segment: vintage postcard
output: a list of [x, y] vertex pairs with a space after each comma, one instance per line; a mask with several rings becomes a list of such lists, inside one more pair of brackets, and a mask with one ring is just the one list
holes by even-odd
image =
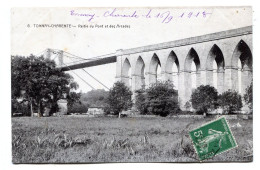
[[125, 162], [253, 162], [253, 98], [252, 94], [253, 78], [253, 37], [252, 8], [248, 6], [220, 7], [211, 7], [200, 7], [114, 7], [90, 8], [86, 7], [46, 8], [11, 8], [11, 47], [12, 157], [13, 164], [36, 163], [100, 163]]

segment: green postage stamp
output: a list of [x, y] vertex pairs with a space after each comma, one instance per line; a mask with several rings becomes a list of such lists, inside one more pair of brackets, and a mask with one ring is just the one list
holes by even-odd
[[196, 151], [198, 155], [200, 160], [204, 160], [212, 157], [216, 155], [224, 152], [233, 148], [237, 147], [237, 144], [234, 138], [226, 120], [225, 117], [222, 117], [218, 119], [202, 126], [189, 132], [189, 134], [193, 142]]

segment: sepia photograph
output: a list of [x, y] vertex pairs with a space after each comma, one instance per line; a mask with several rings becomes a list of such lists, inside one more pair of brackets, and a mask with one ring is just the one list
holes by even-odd
[[11, 96], [11, 122], [12, 164], [19, 164], [118, 163], [166, 163], [253, 162], [253, 46], [253, 34], [254, 30], [252, 6], [221, 6], [179, 7], [170, 7], [15, 7], [11, 9]]

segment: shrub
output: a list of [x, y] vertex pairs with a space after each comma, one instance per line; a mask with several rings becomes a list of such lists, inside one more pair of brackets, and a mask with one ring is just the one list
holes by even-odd
[[133, 103], [132, 104], [131, 96], [132, 98], [132, 93], [130, 89], [122, 82], [117, 81], [114, 85], [109, 91], [108, 97], [107, 100], [111, 113], [112, 112], [115, 114], [119, 114], [119, 118], [121, 113], [124, 110], [130, 109], [131, 108]]
[[12, 111], [12, 116], [14, 116], [14, 113], [21, 113], [23, 114], [19, 116], [30, 116], [31, 112], [30, 114], [30, 105], [29, 107], [28, 102], [23, 103], [25, 102], [19, 103], [16, 99], [12, 99], [12, 105], [11, 110], [12, 108], [11, 113]]
[[247, 87], [246, 92], [244, 95], [244, 99], [246, 103], [247, 103], [249, 108], [252, 109], [253, 107], [253, 84], [252, 81], [249, 87]]
[[96, 90], [92, 90], [86, 93], [82, 93], [80, 100], [83, 102], [84, 102], [88, 103], [90, 107], [105, 107], [107, 98], [109, 92], [104, 90], [105, 89], [98, 89]]
[[68, 105], [68, 113], [87, 113], [89, 105], [85, 103], [81, 102], [82, 103], [75, 103], [72, 105]]
[[171, 82], [167, 81], [165, 82], [158, 82], [154, 84], [153, 84], [147, 89], [146, 94], [147, 92], [148, 111], [151, 115], [152, 114], [163, 116], [166, 116], [173, 112], [175, 113], [178, 109], [179, 111], [178, 98], [178, 94], [177, 90], [174, 90], [173, 85]]
[[240, 94], [238, 92], [229, 90], [223, 93], [224, 94], [219, 95], [219, 98], [218, 103], [222, 109], [223, 109], [224, 113], [233, 113], [235, 111], [239, 111], [242, 107], [242, 98]]
[[216, 109], [217, 105], [218, 94], [217, 90], [213, 87], [208, 85], [202, 85], [200, 86], [194, 90], [191, 96], [192, 107], [195, 109], [196, 109], [197, 113], [209, 113], [207, 112], [213, 109]]
[[190, 111], [191, 109], [191, 103], [188, 101], [187, 101], [184, 106], [186, 110], [186, 111]]
[[110, 107], [106, 102], [104, 105], [104, 114], [107, 115], [112, 114], [112, 112]]

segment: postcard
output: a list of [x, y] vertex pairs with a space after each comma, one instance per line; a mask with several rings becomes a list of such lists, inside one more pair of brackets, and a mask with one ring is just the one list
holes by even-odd
[[171, 162], [175, 163], [198, 162], [253, 162], [253, 156], [253, 53], [253, 38], [252, 7], [247, 6], [225, 7], [203, 6], [199, 7], [112, 7], [57, 7], [11, 8], [11, 54], [12, 114], [12, 160], [13, 164], [47, 163], [94, 163]]

